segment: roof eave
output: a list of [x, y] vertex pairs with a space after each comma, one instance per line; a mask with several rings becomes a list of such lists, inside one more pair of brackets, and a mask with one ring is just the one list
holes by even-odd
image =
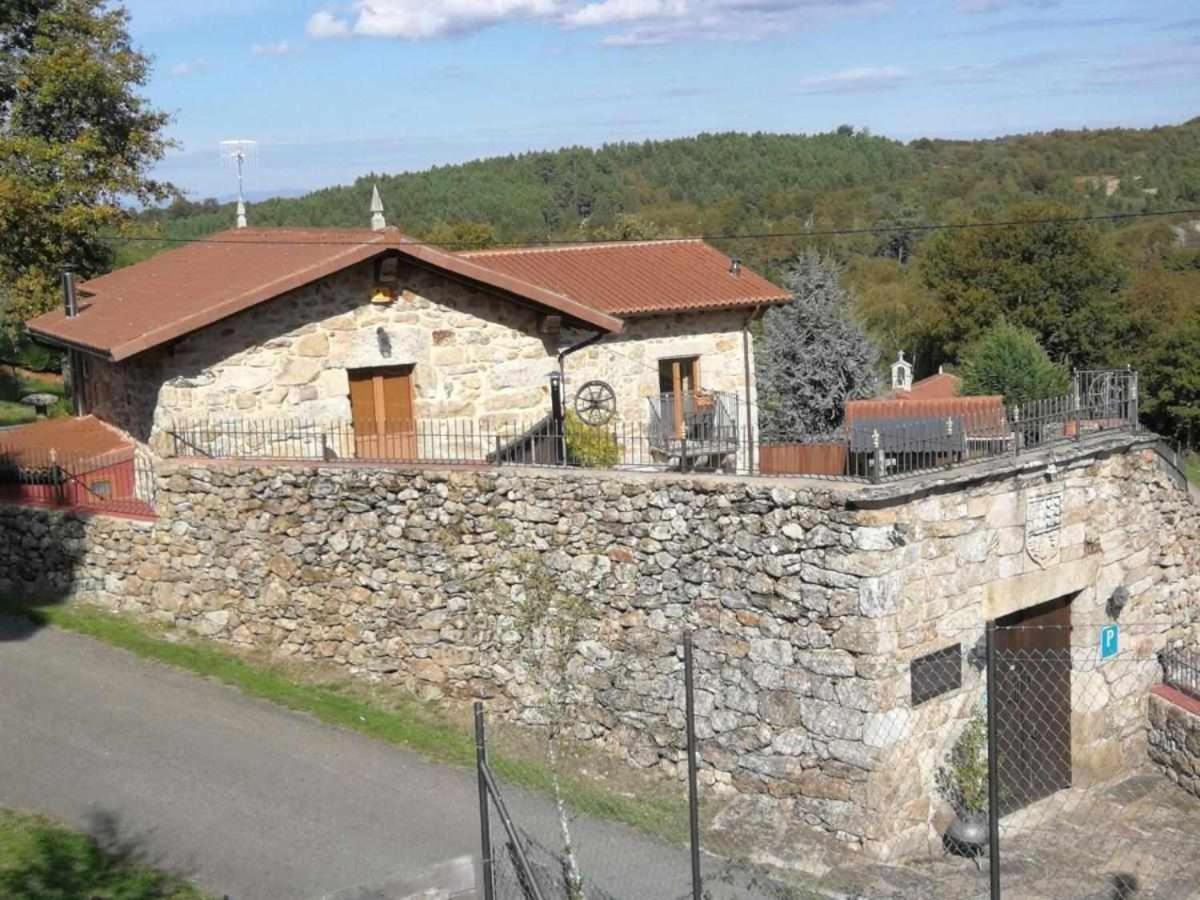
[[635, 308], [619, 310], [614, 314], [627, 318], [637, 317], [638, 318], [688, 313], [700, 313], [755, 309], [764, 306], [780, 305], [790, 302], [794, 298], [790, 295], [775, 297], [753, 298], [716, 302], [710, 305], [696, 305], [665, 308]]
[[113, 361], [112, 351], [107, 351], [101, 348], [97, 348], [61, 337], [52, 333], [34, 328], [27, 322], [25, 328], [26, 332], [37, 341], [46, 344], [68, 350], [72, 350], [102, 359]]

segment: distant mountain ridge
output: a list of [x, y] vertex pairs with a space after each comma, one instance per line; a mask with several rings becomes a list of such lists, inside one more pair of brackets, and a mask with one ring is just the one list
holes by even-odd
[[[294, 198], [273, 198], [251, 204], [250, 219], [254, 225], [364, 226], [372, 186], [378, 184], [390, 223], [420, 237], [455, 235], [461, 223], [485, 226], [480, 240], [516, 241], [665, 234], [799, 234], [742, 246], [741, 256], [761, 264], [789, 256], [806, 243], [804, 232], [860, 228], [881, 222], [927, 222], [1002, 214], [1014, 201], [1056, 198], [1083, 212], [1135, 212], [1200, 204], [1200, 117], [1183, 124], [1145, 129], [1057, 131], [974, 141], [921, 139], [905, 144], [843, 126], [834, 132], [814, 135], [721, 133], [669, 140], [611, 144], [595, 149], [577, 147], [492, 158], [397, 175], [367, 174], [348, 185], [326, 188]], [[140, 217], [147, 235], [192, 239], [231, 226], [232, 203], [177, 203]], [[122, 252], [122, 263], [147, 255], [160, 245], [149, 243]]]

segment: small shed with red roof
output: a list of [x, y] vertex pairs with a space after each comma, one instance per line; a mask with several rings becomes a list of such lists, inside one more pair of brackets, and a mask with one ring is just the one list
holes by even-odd
[[11, 502], [96, 510], [118, 511], [151, 514], [148, 485], [139, 486], [137, 463], [138, 446], [130, 437], [95, 417], [89, 416], [46, 419], [27, 425], [0, 431], [0, 499]]

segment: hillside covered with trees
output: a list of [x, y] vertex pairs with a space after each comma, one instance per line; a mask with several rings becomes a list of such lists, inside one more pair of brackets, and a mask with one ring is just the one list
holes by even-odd
[[[453, 242], [458, 228], [466, 224], [484, 225], [490, 238], [501, 242], [663, 234], [749, 235], [801, 233], [797, 236], [731, 242], [744, 258], [760, 265], [791, 257], [814, 242], [804, 232], [865, 228], [883, 222], [899, 224], [1002, 217], [1015, 201], [1056, 199], [1081, 213], [1142, 212], [1200, 203], [1200, 117], [1184, 125], [1143, 130], [1056, 132], [982, 141], [917, 140], [907, 145], [846, 127], [817, 135], [705, 134], [691, 138], [528, 153], [398, 175], [367, 174], [351, 185], [326, 188], [298, 198], [270, 200], [251, 205], [251, 221], [259, 225], [362, 226], [372, 186], [378, 184], [390, 219], [411, 234]], [[233, 220], [233, 204], [181, 201], [143, 217], [142, 226], [176, 238], [197, 237], [228, 226]], [[903, 257], [920, 235], [900, 231], [882, 238], [869, 235], [838, 239], [844, 253], [884, 252]], [[126, 252], [126, 259], [154, 248]]]

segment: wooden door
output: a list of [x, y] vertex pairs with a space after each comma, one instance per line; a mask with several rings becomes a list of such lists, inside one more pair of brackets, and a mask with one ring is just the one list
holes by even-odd
[[691, 400], [699, 389], [699, 357], [694, 357], [660, 360], [659, 366], [660, 397], [662, 405], [662, 417], [664, 421], [671, 421], [676, 439], [684, 437], [685, 423], [685, 413]]
[[1071, 609], [1069, 596], [997, 620], [996, 636], [996, 720], [1001, 815], [1005, 815], [1072, 785], [1071, 723]]
[[412, 382], [413, 366], [354, 370], [349, 372], [351, 406], [357, 458], [413, 460], [418, 458]]

